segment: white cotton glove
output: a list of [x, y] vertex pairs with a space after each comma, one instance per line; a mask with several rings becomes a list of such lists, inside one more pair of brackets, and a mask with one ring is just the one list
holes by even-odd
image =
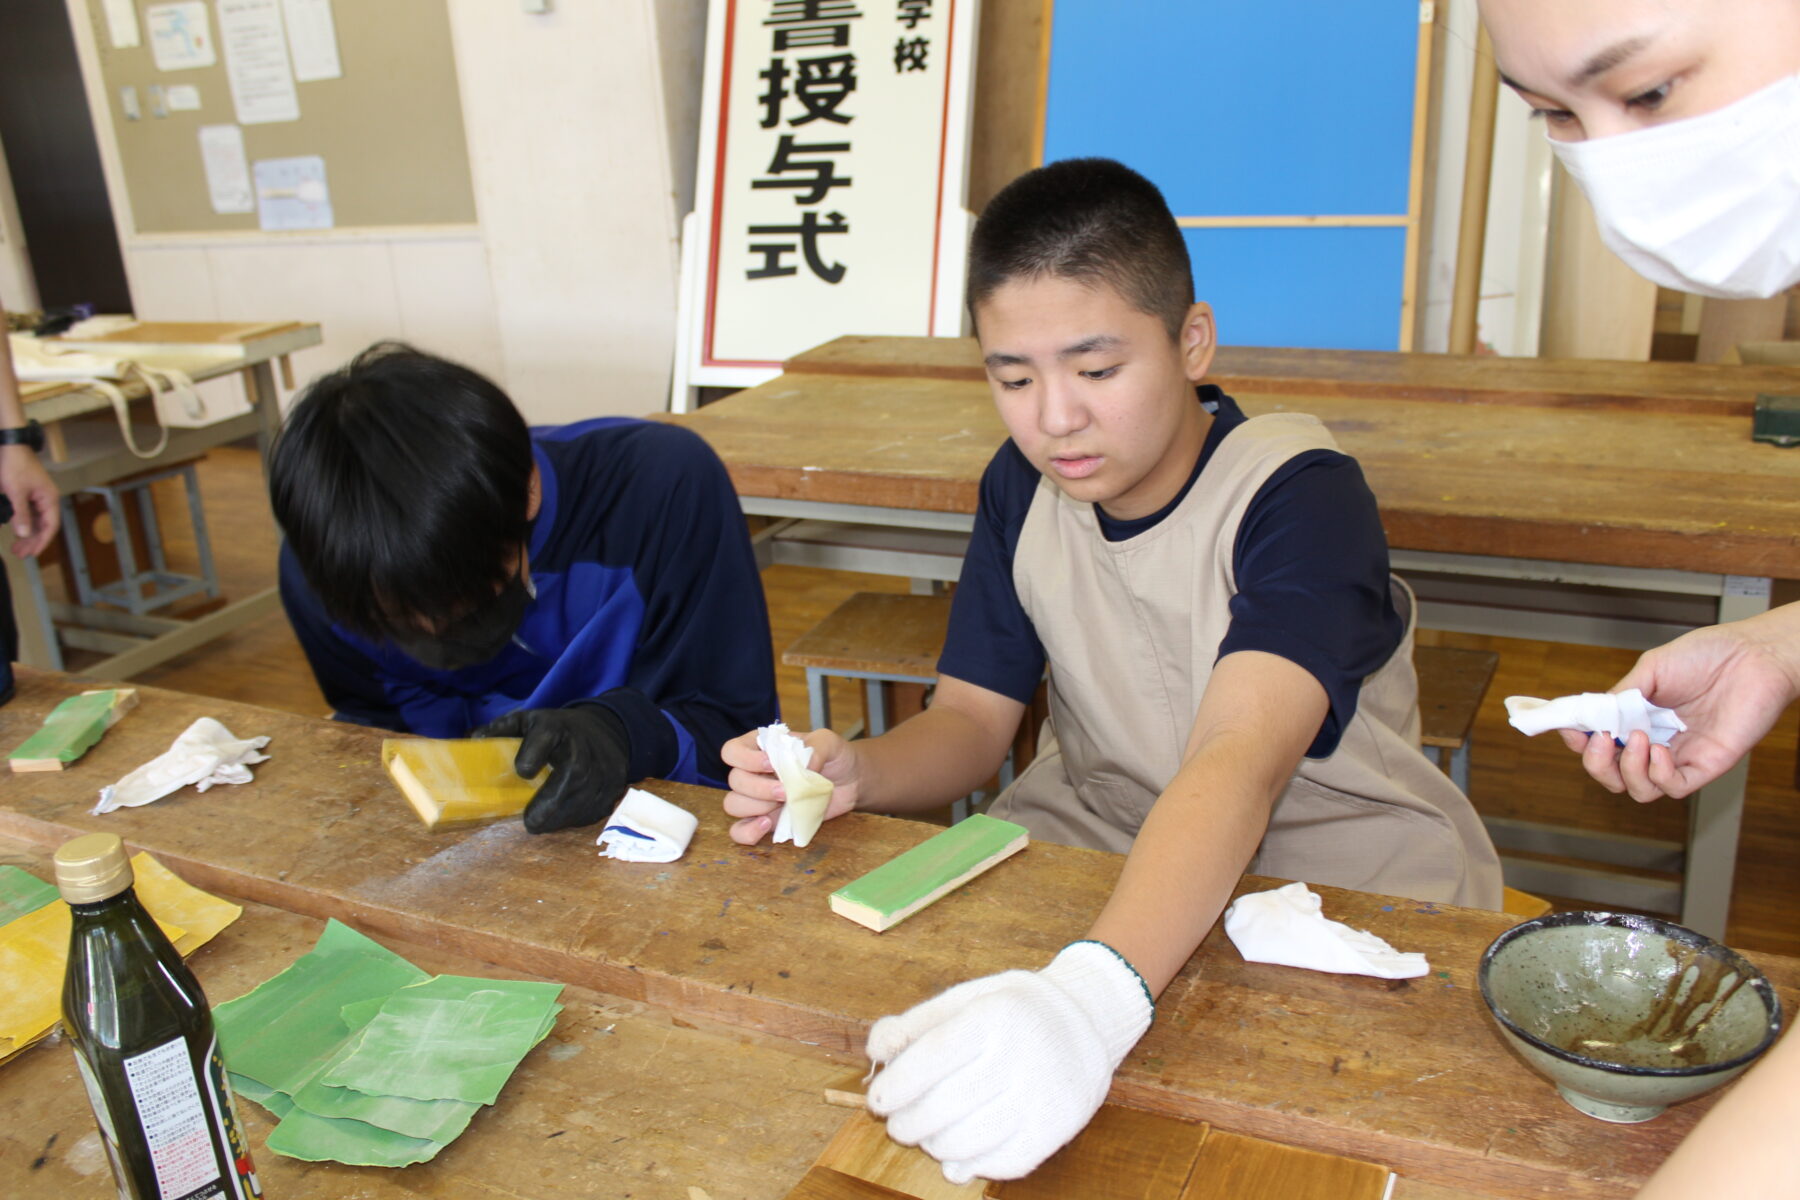
[[871, 1029], [866, 1050], [873, 1063], [886, 1065], [867, 1092], [868, 1109], [887, 1120], [887, 1132], [896, 1142], [922, 1147], [941, 1163], [946, 1178], [959, 1186], [978, 1176], [996, 1180], [1022, 1178], [1082, 1130], [1102, 1104], [1119, 1063], [1149, 1027], [1154, 1009], [1147, 985], [1123, 957], [1101, 942], [1081, 941], [1067, 946], [1041, 971], [1013, 970], [957, 985], [899, 1015], [882, 1018]]

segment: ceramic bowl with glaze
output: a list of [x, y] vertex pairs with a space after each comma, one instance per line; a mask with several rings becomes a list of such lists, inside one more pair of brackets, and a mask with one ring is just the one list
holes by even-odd
[[1484, 953], [1477, 975], [1481, 993], [1505, 1037], [1529, 1065], [1550, 1079], [1569, 1103], [1590, 1116], [1618, 1124], [1651, 1120], [1668, 1105], [1697, 1096], [1737, 1076], [1776, 1039], [1782, 1024], [1780, 1002], [1765, 975], [1736, 952], [1688, 928], [1644, 915], [1563, 911], [1523, 922], [1498, 937]]

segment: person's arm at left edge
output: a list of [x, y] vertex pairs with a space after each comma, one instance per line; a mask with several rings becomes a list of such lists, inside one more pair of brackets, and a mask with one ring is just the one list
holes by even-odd
[[1204, 692], [1179, 772], [1152, 806], [1110, 899], [1087, 935], [1038, 972], [1012, 971], [963, 984], [873, 1027], [867, 1046], [872, 1061], [888, 1064], [869, 1090], [870, 1110], [888, 1117], [888, 1133], [899, 1142], [920, 1145], [940, 1161], [952, 1182], [1023, 1177], [1084, 1127], [1105, 1098], [1114, 1070], [1151, 1023], [1153, 999], [1173, 979], [1215, 923], [1264, 834], [1272, 808], [1327, 715], [1327, 691], [1308, 670], [1278, 655], [1248, 649], [1220, 659]]
[[[15, 538], [11, 548], [14, 555], [25, 559], [41, 552], [56, 535], [60, 526], [59, 490], [31, 447], [20, 443], [0, 446], [0, 489], [11, 503], [13, 511], [11, 525]], [[4, 310], [0, 308], [0, 429], [23, 429], [28, 425], [12, 361]]]
[[643, 622], [625, 684], [558, 709], [527, 710], [508, 715], [476, 732], [482, 736], [523, 736], [517, 767], [525, 775], [547, 762], [555, 768], [524, 817], [533, 833], [587, 824], [603, 819], [629, 784], [649, 776], [722, 787], [727, 772], [719, 756], [725, 742], [745, 729], [768, 724], [779, 717], [766, 603], [744, 519], [724, 465], [697, 435], [677, 427], [650, 425], [635, 432], [648, 444], [637, 447], [655, 469], [635, 472], [636, 527], [642, 540], [632, 565], [644, 607]]

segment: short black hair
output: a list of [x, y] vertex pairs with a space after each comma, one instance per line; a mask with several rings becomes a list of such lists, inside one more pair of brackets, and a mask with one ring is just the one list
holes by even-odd
[[1012, 280], [1050, 277], [1109, 286], [1136, 309], [1163, 320], [1172, 337], [1178, 337], [1195, 295], [1186, 241], [1162, 194], [1147, 178], [1114, 160], [1096, 157], [1060, 160], [1020, 175], [992, 198], [975, 225], [970, 244], [966, 300], [972, 319], [977, 305]]
[[294, 405], [269, 454], [269, 484], [273, 511], [308, 583], [332, 619], [357, 632], [378, 637], [418, 633], [417, 622], [444, 623], [489, 600], [511, 577], [529, 530], [527, 514], [534, 461], [527, 423], [505, 393], [490, 380], [468, 368], [394, 341], [368, 347], [349, 364], [315, 381]]

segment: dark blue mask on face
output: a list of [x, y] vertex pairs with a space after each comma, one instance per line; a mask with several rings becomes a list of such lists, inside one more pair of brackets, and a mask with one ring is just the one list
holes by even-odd
[[454, 671], [489, 661], [497, 656], [511, 643], [521, 624], [533, 594], [522, 572], [512, 578], [491, 601], [453, 620], [435, 634], [420, 633], [390, 636], [393, 643], [409, 657], [433, 670]]

